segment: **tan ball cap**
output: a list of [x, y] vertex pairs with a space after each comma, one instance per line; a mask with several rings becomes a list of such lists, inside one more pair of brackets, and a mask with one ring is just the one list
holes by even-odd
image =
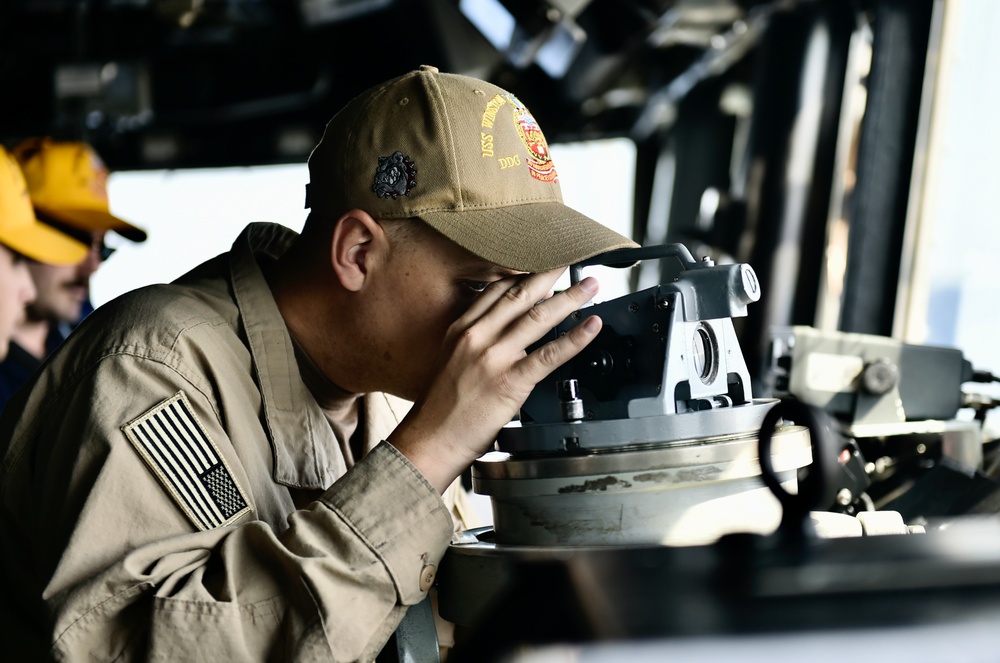
[[435, 67], [426, 66], [368, 90], [347, 104], [327, 125], [323, 138], [310, 156], [306, 206], [329, 217], [360, 207], [378, 219], [418, 218], [473, 254], [508, 269], [535, 272], [566, 266], [607, 251], [639, 245], [563, 204], [556, 170], [543, 134], [527, 108], [512, 94], [487, 82], [464, 76], [440, 73]]
[[72, 265], [81, 262], [90, 250], [89, 246], [76, 241], [36, 219], [21, 169], [13, 158], [4, 148], [0, 146], [0, 243], [32, 259], [46, 263], [60, 265]]

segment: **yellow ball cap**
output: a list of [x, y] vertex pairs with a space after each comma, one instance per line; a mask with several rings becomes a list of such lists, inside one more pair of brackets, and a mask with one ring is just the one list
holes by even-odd
[[30, 138], [23, 141], [12, 150], [24, 173], [32, 203], [36, 209], [56, 220], [87, 231], [112, 230], [135, 242], [144, 241], [148, 235], [145, 231], [110, 213], [107, 191], [108, 170], [94, 150], [87, 143], [55, 141], [49, 138]]
[[368, 90], [347, 104], [328, 124], [323, 137], [309, 158], [310, 183], [307, 188], [307, 207], [326, 216], [336, 216], [357, 207], [381, 219], [418, 218], [475, 255], [508, 269], [535, 272], [566, 266], [614, 249], [638, 247], [636, 243], [563, 204], [556, 168], [539, 125], [523, 103], [512, 94], [492, 84], [470, 77], [443, 73], [428, 65]]
[[40, 262], [59, 265], [69, 265], [81, 262], [91, 248], [37, 220], [34, 213], [22, 172], [17, 163], [5, 149], [0, 146], [0, 242], [11, 249]]

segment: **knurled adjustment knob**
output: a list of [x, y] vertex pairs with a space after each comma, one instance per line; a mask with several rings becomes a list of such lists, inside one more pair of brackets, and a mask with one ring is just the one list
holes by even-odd
[[899, 380], [899, 368], [887, 358], [878, 358], [867, 363], [862, 372], [862, 385], [865, 391], [874, 395], [883, 395], [895, 388]]

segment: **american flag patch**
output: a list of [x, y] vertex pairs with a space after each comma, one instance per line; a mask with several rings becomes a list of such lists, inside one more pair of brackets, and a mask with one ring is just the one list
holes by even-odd
[[215, 444], [201, 425], [184, 393], [179, 392], [122, 428], [124, 432], [140, 455], [195, 526], [202, 531], [228, 525], [252, 509], [247, 498]]

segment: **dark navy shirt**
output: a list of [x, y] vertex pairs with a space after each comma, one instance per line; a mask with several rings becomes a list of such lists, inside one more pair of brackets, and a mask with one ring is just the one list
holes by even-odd
[[[0, 365], [0, 414], [10, 399], [34, 374], [41, 366], [44, 359], [37, 358], [15, 342], [11, 341], [7, 358]], [[51, 326], [45, 345], [46, 356], [50, 355], [65, 339], [76, 326], [65, 323], [59, 323]], [[81, 320], [94, 310], [89, 300], [84, 302]], [[5, 445], [0, 445], [1, 452]]]
[[[11, 340], [7, 357], [0, 365], [0, 413], [7, 402], [16, 392], [23, 385], [30, 379], [42, 364], [42, 360], [37, 358], [15, 342]], [[52, 327], [46, 341], [46, 355], [50, 354], [64, 339], [57, 325]]]

